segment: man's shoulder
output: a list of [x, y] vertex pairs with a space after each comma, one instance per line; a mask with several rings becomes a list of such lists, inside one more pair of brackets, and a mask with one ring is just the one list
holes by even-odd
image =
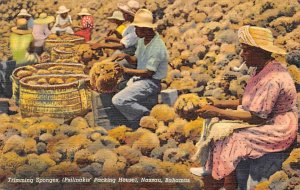
[[163, 52], [167, 51], [166, 46], [163, 40], [160, 36], [160, 35], [157, 34], [157, 35], [153, 44], [153, 49], [156, 49], [158, 51], [163, 53]]

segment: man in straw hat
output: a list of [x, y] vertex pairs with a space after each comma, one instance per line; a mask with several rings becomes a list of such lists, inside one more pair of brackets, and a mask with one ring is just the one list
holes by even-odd
[[91, 40], [92, 30], [94, 26], [94, 19], [92, 15], [89, 12], [87, 8], [82, 8], [81, 12], [78, 13], [81, 19], [81, 26], [80, 30], [76, 31], [75, 34], [75, 35], [79, 36], [84, 37], [85, 41], [87, 42]]
[[52, 29], [51, 30], [52, 33], [58, 34], [62, 32], [65, 32], [70, 34], [74, 34], [74, 32], [71, 26], [72, 26], [72, 23], [71, 16], [67, 13], [71, 10], [69, 9], [68, 9], [64, 6], [60, 6], [58, 11], [55, 13], [59, 14], [57, 15], [55, 23]]
[[121, 11], [114, 11], [112, 16], [108, 17], [108, 20], [113, 23], [117, 25], [116, 29], [110, 31], [107, 35], [108, 37], [113, 35], [117, 35], [115, 36], [119, 39], [123, 38], [122, 37], [122, 35], [127, 26], [126, 26], [124, 22], [125, 22], [124, 16], [123, 15]]
[[136, 12], [139, 8], [140, 6], [138, 2], [133, 0], [130, 0], [126, 5], [122, 4], [118, 4], [118, 8], [122, 11], [125, 21], [128, 22], [127, 26], [124, 30], [122, 34], [122, 38], [121, 39], [110, 36], [105, 39], [106, 42], [116, 42], [114, 43], [97, 43], [92, 45], [92, 49], [106, 48], [110, 49], [121, 50], [125, 53], [132, 55], [134, 55], [138, 38], [135, 32], [135, 28], [133, 25], [129, 25], [129, 23], [132, 23]]
[[17, 16], [17, 18], [23, 18], [27, 20], [27, 25], [28, 29], [32, 29], [34, 24], [34, 21], [31, 14], [28, 13], [26, 9], [21, 9], [21, 10]]
[[136, 27], [136, 32], [139, 39], [134, 57], [127, 54], [120, 54], [115, 58], [116, 60], [125, 59], [130, 63], [137, 65], [137, 69], [133, 69], [124, 67], [121, 70], [126, 74], [133, 76], [128, 82], [126, 87], [115, 95], [112, 99], [113, 104], [128, 120], [131, 124], [131, 128], [137, 128], [141, 117], [148, 114], [150, 109], [156, 104], [157, 97], [161, 89], [160, 81], [166, 77], [167, 73], [168, 57], [168, 53], [164, 43], [158, 34], [153, 30], [156, 26], [153, 22], [153, 15], [148, 9], [139, 9], [135, 15], [132, 25]]
[[[240, 167], [244, 165], [245, 160], [259, 158], [266, 154], [282, 151], [286, 149], [292, 144], [296, 137], [298, 128], [298, 115], [296, 107], [297, 98], [297, 94], [294, 83], [285, 66], [272, 58], [272, 54], [277, 54], [286, 55], [285, 50], [275, 46], [273, 36], [270, 30], [265, 28], [250, 26], [242, 26], [238, 32], [238, 37], [242, 47], [241, 56], [248, 67], [255, 67], [256, 70], [253, 76], [249, 79], [243, 95], [242, 100], [213, 101], [213, 105], [206, 105], [197, 111], [200, 117], [205, 118], [209, 118], [218, 117], [221, 121], [211, 125], [211, 132], [207, 139], [201, 139], [197, 145], [199, 149], [193, 159], [199, 158], [203, 160], [202, 149], [205, 143], [210, 147], [209, 156], [204, 164], [202, 163], [203, 168], [191, 168], [191, 173], [201, 176], [206, 175], [210, 175], [217, 180], [225, 179], [224, 184], [225, 189], [233, 189], [232, 184], [236, 166], [238, 178], [250, 172]], [[276, 166], [269, 166], [266, 160], [265, 167], [257, 169], [260, 173], [251, 174], [248, 183], [248, 187], [253, 188], [261, 178], [255, 176], [267, 178], [271, 175], [268, 169]], [[247, 189], [247, 179], [244, 179], [244, 183], [239, 183], [239, 189]], [[239, 125], [235, 124], [238, 122], [223, 121], [221, 119], [232, 120], [240, 120]], [[216, 133], [224, 138], [216, 137]]]
[[49, 24], [55, 21], [53, 16], [49, 16], [45, 13], [41, 13], [37, 19], [35, 20], [34, 21], [33, 33], [34, 41], [35, 52], [39, 55], [43, 54], [41, 53], [43, 52], [45, 39], [51, 34], [51, 31], [49, 29]]
[[27, 24], [27, 20], [23, 18], [19, 18], [21, 19], [17, 19], [17, 26], [12, 28], [11, 30], [12, 32], [10, 36], [10, 49], [12, 53], [14, 61], [15, 59], [17, 66], [21, 66], [36, 63], [38, 62], [38, 58], [36, 54], [33, 54], [33, 39], [32, 30], [28, 29]]

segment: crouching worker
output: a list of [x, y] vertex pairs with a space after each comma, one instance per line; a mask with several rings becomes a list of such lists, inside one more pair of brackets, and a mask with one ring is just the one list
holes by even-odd
[[10, 36], [10, 49], [12, 53], [13, 57], [13, 60], [15, 60], [17, 65], [17, 67], [25, 65], [33, 64], [38, 62], [38, 58], [37, 54], [33, 53], [34, 49], [32, 30], [28, 29], [27, 23], [27, 19], [21, 18], [17, 20], [17, 26], [11, 29], [12, 33]]
[[160, 81], [166, 77], [167, 73], [168, 57], [168, 53], [164, 43], [160, 37], [159, 34], [154, 31], [153, 17], [151, 12], [146, 9], [140, 9], [136, 14], [132, 25], [136, 27], [136, 33], [139, 38], [136, 51], [134, 57], [127, 54], [120, 54], [116, 56], [116, 60], [126, 59], [130, 64], [137, 64], [137, 69], [132, 69], [123, 67], [123, 72], [133, 76], [128, 82], [126, 87], [115, 95], [112, 99], [113, 104], [128, 120], [132, 128], [137, 128], [141, 117], [148, 114], [150, 110], [154, 105], [149, 105], [150, 100], [157, 97], [161, 89]]

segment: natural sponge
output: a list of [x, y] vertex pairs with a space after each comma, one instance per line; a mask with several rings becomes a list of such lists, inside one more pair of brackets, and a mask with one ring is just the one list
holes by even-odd
[[174, 106], [176, 113], [182, 117], [183, 118], [189, 120], [193, 120], [197, 118], [198, 117], [196, 111], [206, 104], [208, 104], [208, 102], [206, 98], [202, 98], [197, 95], [198, 94], [191, 93], [189, 94], [184, 94], [180, 96], [179, 97], [175, 103]]
[[154, 106], [150, 113], [150, 117], [151, 116], [155, 118], [159, 121], [169, 122], [174, 120], [176, 116], [176, 114], [173, 108], [168, 106], [167, 104], [159, 104], [155, 106]]
[[90, 71], [89, 76], [90, 74], [90, 82], [93, 89], [99, 92], [107, 93], [115, 91], [118, 83], [121, 78], [122, 74], [118, 68], [117, 70], [118, 64], [113, 62], [111, 62], [106, 60], [104, 61], [95, 63], [91, 70]]

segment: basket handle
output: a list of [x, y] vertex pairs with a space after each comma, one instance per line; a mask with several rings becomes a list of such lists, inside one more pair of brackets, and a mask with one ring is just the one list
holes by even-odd
[[87, 80], [80, 80], [79, 79], [77, 88], [80, 90], [86, 88], [86, 84], [87, 86], [86, 81]]

